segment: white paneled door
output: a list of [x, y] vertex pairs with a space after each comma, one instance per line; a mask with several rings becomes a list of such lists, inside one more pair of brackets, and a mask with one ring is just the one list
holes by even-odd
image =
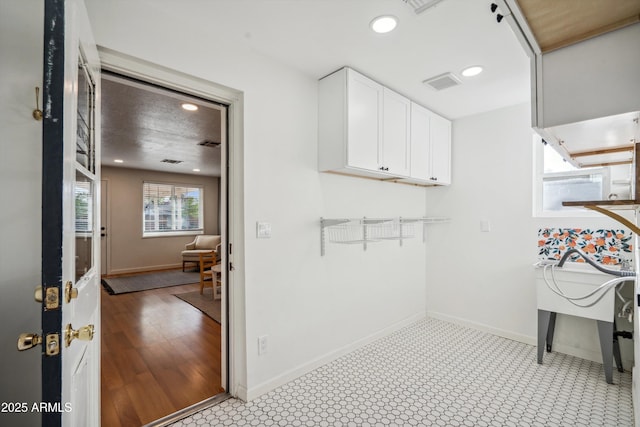
[[100, 422], [99, 400], [100, 340], [99, 284], [100, 280], [100, 165], [99, 134], [100, 65], [83, 0], [46, 0], [44, 25], [43, 138], [42, 241], [42, 275], [43, 297], [42, 324], [42, 405], [42, 424], [46, 426], [98, 426]]

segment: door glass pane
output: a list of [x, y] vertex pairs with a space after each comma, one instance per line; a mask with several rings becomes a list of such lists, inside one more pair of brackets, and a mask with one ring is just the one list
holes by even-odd
[[89, 178], [80, 172], [76, 170], [75, 195], [75, 227], [76, 257], [75, 280], [76, 282], [87, 272], [91, 269], [93, 264], [92, 247], [92, 241], [94, 225], [94, 220], [93, 181]]
[[77, 128], [76, 151], [76, 161], [91, 172], [95, 172], [95, 154], [93, 132], [93, 113], [94, 86], [91, 77], [83, 60], [82, 54], [80, 55], [78, 75], [77, 110]]

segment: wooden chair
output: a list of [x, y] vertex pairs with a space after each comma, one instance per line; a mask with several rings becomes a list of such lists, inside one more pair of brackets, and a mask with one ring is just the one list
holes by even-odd
[[[217, 264], [216, 251], [208, 251], [210, 252], [200, 253], [199, 256], [200, 278], [200, 293], [202, 296], [205, 285], [205, 281], [210, 281], [213, 291], [214, 299], [219, 299], [220, 295], [219, 291], [221, 286], [220, 276], [221, 272], [221, 265]], [[215, 279], [213, 278], [215, 273]]]
[[214, 251], [210, 251], [206, 252], [202, 252], [198, 254], [199, 258], [200, 284], [200, 294], [203, 294], [204, 287], [205, 285], [205, 281], [212, 279], [212, 273], [211, 269], [216, 263], [216, 257]]

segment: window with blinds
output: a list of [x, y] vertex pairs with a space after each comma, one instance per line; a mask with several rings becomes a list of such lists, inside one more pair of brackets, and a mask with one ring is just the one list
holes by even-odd
[[89, 233], [93, 231], [93, 210], [92, 187], [92, 182], [80, 174], [76, 174], [80, 176], [76, 178], [75, 187], [75, 229], [77, 233]]
[[162, 183], [144, 182], [143, 187], [143, 236], [157, 236], [171, 234], [194, 234], [203, 231], [203, 192], [201, 187]]

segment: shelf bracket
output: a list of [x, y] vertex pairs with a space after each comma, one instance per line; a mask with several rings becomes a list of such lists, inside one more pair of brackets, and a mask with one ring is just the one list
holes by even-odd
[[325, 219], [321, 217], [320, 220], [321, 224], [320, 231], [321, 255], [321, 256], [325, 256], [325, 248], [326, 244], [325, 239], [325, 229], [330, 226], [335, 225], [346, 223], [350, 221], [349, 219]]
[[637, 235], [640, 234], [640, 228], [635, 224], [629, 220], [616, 213], [597, 205], [584, 205], [584, 207], [598, 212], [603, 214], [613, 219], [626, 226], [631, 230]]
[[368, 237], [367, 228], [367, 224], [366, 217], [363, 217], [362, 223], [363, 233], [363, 250], [366, 251], [367, 249], [367, 243]]

